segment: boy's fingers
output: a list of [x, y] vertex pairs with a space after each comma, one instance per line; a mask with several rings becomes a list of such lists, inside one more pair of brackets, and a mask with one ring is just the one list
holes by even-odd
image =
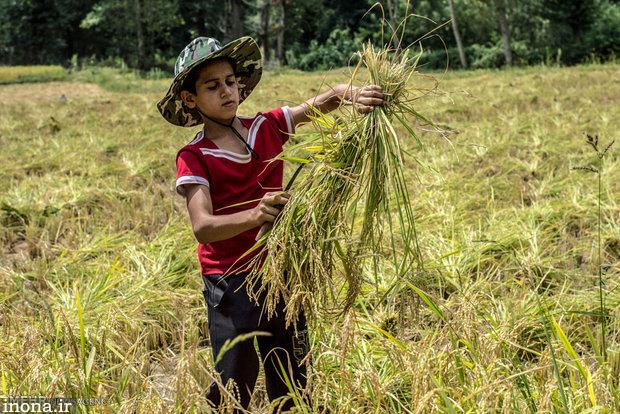
[[367, 97], [384, 98], [384, 94], [380, 91], [367, 91], [361, 96]]
[[382, 91], [382, 87], [378, 85], [369, 85], [365, 87], [364, 88], [364, 89], [378, 91]]
[[265, 216], [264, 217], [266, 222], [268, 222], [273, 223], [275, 221], [276, 217], [275, 215], [265, 214]]
[[273, 206], [265, 205], [262, 210], [264, 212], [262, 213], [268, 214], [273, 216], [277, 216], [280, 212], [281, 211], [277, 208]]
[[269, 192], [264, 195], [262, 200], [267, 203], [273, 205], [273, 204], [277, 204], [277, 200], [283, 200], [281, 199], [288, 200], [289, 197], [290, 199], [290, 194], [282, 191], [280, 192]]
[[275, 206], [279, 204], [283, 205], [287, 203], [290, 197], [285, 196], [281, 194], [275, 194], [277, 195], [267, 197], [267, 196], [263, 198], [263, 203], [270, 206]]
[[285, 204], [288, 202], [289, 198], [282, 195], [279, 195], [274, 198], [275, 204]]
[[283, 196], [287, 198], [290, 198], [291, 194], [285, 191], [278, 191], [276, 192], [267, 192], [264, 197], [270, 197]]
[[358, 103], [366, 106], [373, 105], [381, 105], [385, 102], [382, 100], [384, 99], [376, 98], [365, 97], [358, 100]]

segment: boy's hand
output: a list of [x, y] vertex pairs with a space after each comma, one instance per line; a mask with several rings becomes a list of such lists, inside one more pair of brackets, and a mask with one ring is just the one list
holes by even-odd
[[337, 84], [324, 93], [311, 98], [299, 105], [289, 108], [294, 126], [310, 121], [314, 114], [314, 108], [323, 113], [328, 113], [336, 109], [342, 104], [353, 105], [356, 111], [363, 114], [369, 113], [377, 106], [381, 106], [385, 104], [385, 97], [382, 88], [377, 85], [370, 85], [362, 87], [357, 87], [346, 84]]
[[253, 210], [253, 215], [257, 226], [266, 223], [273, 223], [278, 215], [280, 214], [282, 208], [288, 201], [290, 194], [283, 191], [279, 191], [277, 192], [269, 192], [265, 194], [258, 204]]
[[352, 87], [344, 91], [342, 99], [344, 103], [353, 105], [356, 110], [361, 113], [364, 114], [371, 112], [375, 107], [384, 105], [384, 95], [381, 87], [377, 85], [369, 85], [362, 87]]

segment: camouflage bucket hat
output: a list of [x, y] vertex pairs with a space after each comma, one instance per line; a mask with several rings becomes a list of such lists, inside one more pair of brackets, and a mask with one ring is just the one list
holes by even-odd
[[247, 98], [258, 83], [262, 74], [261, 51], [252, 37], [242, 37], [231, 42], [222, 47], [216, 39], [205, 37], [198, 37], [185, 47], [175, 62], [174, 72], [175, 76], [165, 97], [157, 103], [158, 110], [166, 120], [175, 125], [189, 127], [203, 123], [202, 117], [198, 111], [185, 106], [180, 96], [181, 88], [185, 79], [192, 70], [205, 61], [225, 57], [232, 59], [236, 65], [235, 74], [240, 78], [239, 83], [240, 103]]

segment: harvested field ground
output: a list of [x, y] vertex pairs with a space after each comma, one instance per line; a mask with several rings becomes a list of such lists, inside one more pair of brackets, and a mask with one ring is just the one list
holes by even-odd
[[[350, 315], [312, 326], [314, 371], [311, 377], [313, 400], [337, 413], [488, 412], [620, 412], [620, 136], [620, 65], [439, 73], [440, 93], [420, 98], [418, 110], [451, 132], [446, 139], [416, 124], [423, 147], [407, 141], [409, 173], [416, 224], [427, 273], [412, 275], [409, 282], [420, 290], [393, 278], [388, 268], [367, 277], [372, 281]], [[163, 121], [154, 104], [166, 91], [170, 80], [142, 80], [107, 68], [71, 74], [67, 82], [0, 85], [0, 336], [0, 384], [3, 395], [38, 395], [106, 398], [107, 404], [90, 407], [90, 412], [206, 412], [205, 392], [213, 376], [204, 300], [193, 238], [183, 199], [174, 193], [175, 153], [198, 129], [175, 128]], [[247, 114], [299, 102], [347, 78], [345, 70], [315, 73], [269, 72], [239, 112]], [[600, 169], [600, 254], [606, 316], [603, 337], [599, 290], [599, 187], [597, 174], [572, 168], [587, 165]], [[599, 149], [616, 139], [600, 166], [585, 134], [599, 135]], [[267, 398], [260, 378], [252, 412]]]

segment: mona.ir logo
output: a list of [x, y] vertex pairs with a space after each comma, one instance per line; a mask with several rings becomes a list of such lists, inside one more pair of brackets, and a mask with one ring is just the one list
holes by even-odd
[[73, 404], [73, 400], [66, 398], [56, 398], [34, 397], [10, 397], [0, 399], [0, 413], [68, 413]]

